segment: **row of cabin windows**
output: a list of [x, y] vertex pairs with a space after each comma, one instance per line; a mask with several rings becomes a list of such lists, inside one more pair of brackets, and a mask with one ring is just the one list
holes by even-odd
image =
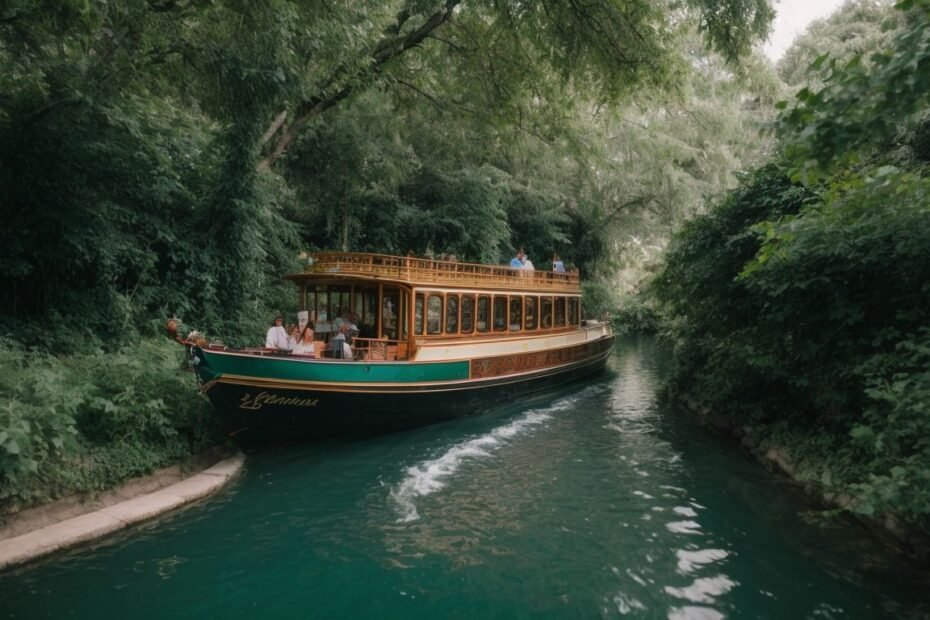
[[580, 305], [578, 297], [561, 297], [510, 295], [493, 295], [416, 293], [415, 300], [414, 333], [418, 335], [428, 335], [484, 333], [556, 328], [580, 324]]

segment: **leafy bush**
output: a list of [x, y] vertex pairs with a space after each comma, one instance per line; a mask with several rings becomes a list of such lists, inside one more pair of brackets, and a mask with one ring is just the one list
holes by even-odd
[[180, 347], [164, 339], [148, 339], [107, 354], [97, 351], [54, 358], [5, 340], [0, 347], [0, 508], [50, 499], [67, 493], [107, 489], [123, 480], [169, 464], [223, 441], [218, 421], [205, 401], [197, 396], [195, 379], [181, 368]]
[[657, 294], [672, 318], [670, 330], [677, 343], [676, 366], [670, 388], [739, 426], [751, 424], [761, 439], [789, 430], [794, 456], [815, 462], [826, 473], [818, 482], [831, 491], [854, 494], [853, 509], [868, 513], [890, 511], [917, 523], [930, 518], [930, 418], [927, 368], [930, 274], [930, 180], [889, 166], [879, 166], [856, 174], [846, 173], [814, 201], [812, 192], [789, 182], [783, 170], [772, 166], [758, 172], [716, 209], [690, 223], [680, 235], [656, 284]]
[[9, 341], [0, 341], [0, 440], [0, 503], [22, 498], [24, 489], [36, 478], [52, 470], [77, 446], [74, 413], [81, 399], [64, 386], [67, 382], [66, 371], [55, 365], [50, 357], [39, 354], [28, 354], [20, 347]]
[[647, 294], [628, 294], [621, 297], [617, 308], [613, 315], [612, 320], [616, 330], [622, 333], [633, 332], [654, 333], [659, 329], [660, 321], [657, 305], [653, 297]]
[[618, 308], [618, 293], [609, 285], [599, 281], [582, 282], [583, 300], [582, 311], [583, 318], [591, 318], [602, 319], [611, 315]]

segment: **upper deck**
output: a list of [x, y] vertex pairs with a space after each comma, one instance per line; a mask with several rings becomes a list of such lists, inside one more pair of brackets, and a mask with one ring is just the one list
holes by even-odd
[[415, 287], [445, 287], [533, 292], [543, 292], [577, 294], [581, 292], [578, 273], [557, 273], [549, 271], [527, 271], [501, 266], [365, 253], [326, 252], [311, 255], [311, 261], [302, 272], [286, 276], [287, 279], [296, 280], [351, 278], [405, 283]]

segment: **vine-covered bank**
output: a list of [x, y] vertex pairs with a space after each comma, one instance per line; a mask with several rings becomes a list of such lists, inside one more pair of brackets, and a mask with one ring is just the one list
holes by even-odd
[[820, 85], [802, 89], [777, 122], [779, 153], [771, 162], [745, 175], [738, 187], [705, 214], [689, 222], [677, 236], [653, 287], [676, 350], [672, 393], [751, 436], [759, 447], [780, 446], [796, 469], [796, 475], [831, 497], [841, 497], [845, 508], [864, 515], [891, 516], [915, 531], [930, 532], [930, 174], [930, 3], [900, 2], [891, 29], [875, 53], [842, 59], [817, 58], [813, 67]]

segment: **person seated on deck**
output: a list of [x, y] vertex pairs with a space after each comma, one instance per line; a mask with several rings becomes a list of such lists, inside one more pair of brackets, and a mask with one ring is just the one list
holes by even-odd
[[[523, 261], [523, 265], [522, 269], [527, 272], [535, 271], [535, 268], [532, 262], [527, 255], [524, 254]], [[525, 274], [528, 275], [530, 274]]]
[[327, 351], [327, 357], [338, 359], [353, 359], [352, 347], [348, 344], [346, 336], [349, 330], [348, 325], [344, 323], [336, 334], [330, 341]]
[[515, 269], [523, 269], [524, 263], [524, 252], [521, 247], [517, 252], [515, 257], [510, 261], [510, 268]]
[[314, 342], [314, 323], [311, 321], [304, 326], [303, 330], [296, 339], [295, 345], [292, 349], [292, 353], [296, 354], [314, 356], [315, 351]]
[[346, 323], [348, 327], [348, 331], [346, 336], [348, 344], [352, 345], [353, 339], [360, 334], [360, 330], [358, 326], [358, 315], [354, 313], [349, 313], [347, 316]]
[[298, 324], [292, 324], [294, 325], [289, 325], [286, 329], [289, 335], [288, 340], [288, 350], [293, 351], [297, 343], [300, 336], [300, 329]]
[[280, 350], [290, 350], [288, 335], [283, 325], [283, 315], [277, 315], [274, 320], [266, 335], [265, 348]]
[[565, 273], [566, 271], [563, 263], [558, 253], [554, 253], [552, 260], [552, 271], [556, 273]]

